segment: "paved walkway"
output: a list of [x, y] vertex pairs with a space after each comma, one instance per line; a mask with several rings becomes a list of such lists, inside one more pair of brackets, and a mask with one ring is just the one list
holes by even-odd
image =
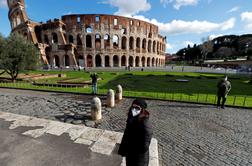
[[[247, 166], [252, 165], [252, 109], [240, 109], [234, 108], [218, 109], [213, 106], [181, 103], [152, 100], [147, 100], [148, 108], [151, 113], [151, 120], [154, 130], [154, 137], [158, 139], [159, 161], [160, 165], [164, 166], [189, 165], [197, 166], [198, 165], [202, 166], [207, 165], [211, 166], [236, 165]], [[72, 116], [74, 120], [77, 110], [82, 110], [88, 112], [88, 108], [84, 105], [92, 98], [90, 96], [66, 95], [68, 94], [49, 93], [26, 91], [17, 91], [0, 89], [0, 111], [10, 112], [42, 118], [65, 121], [71, 123], [76, 121], [66, 120]], [[91, 125], [87, 118], [83, 122], [84, 124], [93, 126], [99, 129], [104, 129], [118, 132], [122, 132], [125, 127], [126, 113], [129, 106], [133, 99], [125, 99], [117, 104], [115, 108], [111, 109], [104, 109], [102, 121]], [[65, 116], [64, 110], [68, 115], [70, 110], [74, 114], [70, 116]], [[58, 118], [60, 115], [65, 117]]]
[[[50, 111], [42, 98], [41, 93], [37, 92], [30, 96], [28, 94], [34, 92], [28, 91], [15, 91], [18, 92], [23, 92], [26, 94], [17, 95], [17, 93], [13, 94], [14, 90], [7, 90], [0, 89], [1, 107], [0, 112], [0, 165], [17, 166], [45, 166], [43, 165], [52, 166], [58, 165], [61, 166], [77, 166], [82, 165], [89, 166], [125, 166], [125, 160], [117, 154], [117, 151], [122, 138], [123, 133], [88, 127], [82, 124], [92, 125], [91, 120], [87, 120], [87, 123], [79, 119], [83, 119], [87, 118], [90, 111], [86, 111], [82, 110], [83, 114], [68, 110], [63, 111], [63, 116], [66, 116], [66, 123], [59, 122], [58, 115], [54, 117], [56, 121], [21, 115], [1, 111], [9, 111], [8, 105], [11, 107], [12, 112], [18, 111], [25, 114], [29, 113], [34, 115], [34, 111], [43, 116], [43, 115], [52, 116], [49, 112], [44, 114], [40, 112], [45, 107], [46, 111]], [[158, 160], [158, 147], [157, 140], [153, 138], [150, 145], [150, 166], [155, 166], [159, 165]], [[81, 103], [85, 105], [85, 109], [90, 109], [90, 103]], [[78, 125], [68, 123], [78, 123], [83, 123]], [[18, 101], [12, 104], [8, 103], [10, 102]], [[80, 105], [79, 101], [76, 106]], [[18, 103], [18, 107], [14, 106]], [[68, 114], [74, 114], [72, 116]], [[77, 120], [75, 118], [77, 114]], [[46, 100], [48, 103], [49, 99]], [[41, 105], [45, 106], [42, 108]]]

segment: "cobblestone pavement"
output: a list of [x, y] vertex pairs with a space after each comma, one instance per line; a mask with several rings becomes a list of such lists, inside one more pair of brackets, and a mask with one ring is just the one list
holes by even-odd
[[[154, 137], [157, 138], [159, 145], [160, 165], [164, 166], [189, 165], [197, 166], [198, 165], [212, 165], [216, 166], [235, 165], [247, 166], [252, 165], [252, 110], [246, 109], [228, 108], [224, 109], [218, 109], [213, 106], [181, 103], [153, 100], [147, 100], [148, 108], [151, 114], [151, 119], [154, 130]], [[21, 91], [0, 89], [0, 111], [16, 113], [26, 115], [55, 120], [59, 120], [71, 123], [75, 123], [77, 112], [84, 112], [84, 117], [88, 117], [88, 105], [92, 98], [91, 96], [81, 96], [62, 94], [26, 91]], [[117, 104], [115, 108], [106, 110], [103, 106], [103, 119], [97, 124], [93, 124], [86, 118], [82, 123], [93, 126], [98, 128], [122, 132], [125, 127], [126, 113], [129, 106], [133, 99], [125, 99]], [[67, 120], [70, 116], [74, 120]]]

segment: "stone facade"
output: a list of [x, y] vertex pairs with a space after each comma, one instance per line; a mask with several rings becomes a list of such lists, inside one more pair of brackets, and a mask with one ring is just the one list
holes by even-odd
[[63, 15], [61, 19], [50, 20], [45, 23], [39, 23], [31, 21], [26, 14], [24, 0], [8, 0], [9, 12], [9, 18], [13, 32], [21, 33], [38, 46], [41, 54], [41, 59], [46, 66], [54, 68], [83, 67], [124, 67], [128, 66], [135, 67], [157, 67], [164, 66], [165, 62], [166, 38], [160, 35], [159, 34], [158, 26], [152, 24], [147, 22], [136, 19], [113, 15], [97, 14]]

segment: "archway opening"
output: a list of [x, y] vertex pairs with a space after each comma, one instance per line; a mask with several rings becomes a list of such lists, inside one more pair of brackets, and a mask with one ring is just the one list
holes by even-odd
[[69, 61], [69, 57], [70, 56], [66, 55], [64, 57], [64, 63], [65, 67], [69, 67], [70, 65]]
[[95, 61], [96, 67], [101, 67], [101, 57], [98, 53], [95, 58]]
[[87, 57], [87, 67], [93, 67], [92, 58], [91, 54], [90, 56], [89, 54]]
[[138, 55], [135, 60], [135, 63], [136, 67], [140, 67], [139, 66], [140, 61]]
[[110, 62], [110, 57], [109, 56], [105, 56], [105, 67], [110, 67], [110, 65], [109, 60]]
[[134, 59], [133, 61], [133, 56], [130, 56], [129, 59], [129, 66], [133, 67], [133, 63]]
[[113, 66], [115, 67], [119, 67], [119, 59], [117, 55], [114, 55], [113, 60]]
[[126, 66], [126, 56], [125, 55], [121, 57], [121, 66]]

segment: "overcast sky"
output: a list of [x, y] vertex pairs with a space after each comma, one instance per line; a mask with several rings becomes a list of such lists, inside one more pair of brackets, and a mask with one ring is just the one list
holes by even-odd
[[[167, 53], [174, 53], [180, 49], [188, 45], [199, 44], [204, 40], [221, 35], [225, 35], [234, 34], [238, 35], [252, 33], [252, 0], [42, 0], [25, 0], [28, 15], [32, 20], [40, 22], [55, 18], [61, 18], [62, 15], [71, 14], [113, 14], [137, 18], [143, 20], [150, 22], [159, 26], [160, 33], [164, 36], [167, 36]], [[10, 27], [8, 19], [8, 9], [6, 0], [0, 0], [0, 32], [6, 37], [10, 32]]]

